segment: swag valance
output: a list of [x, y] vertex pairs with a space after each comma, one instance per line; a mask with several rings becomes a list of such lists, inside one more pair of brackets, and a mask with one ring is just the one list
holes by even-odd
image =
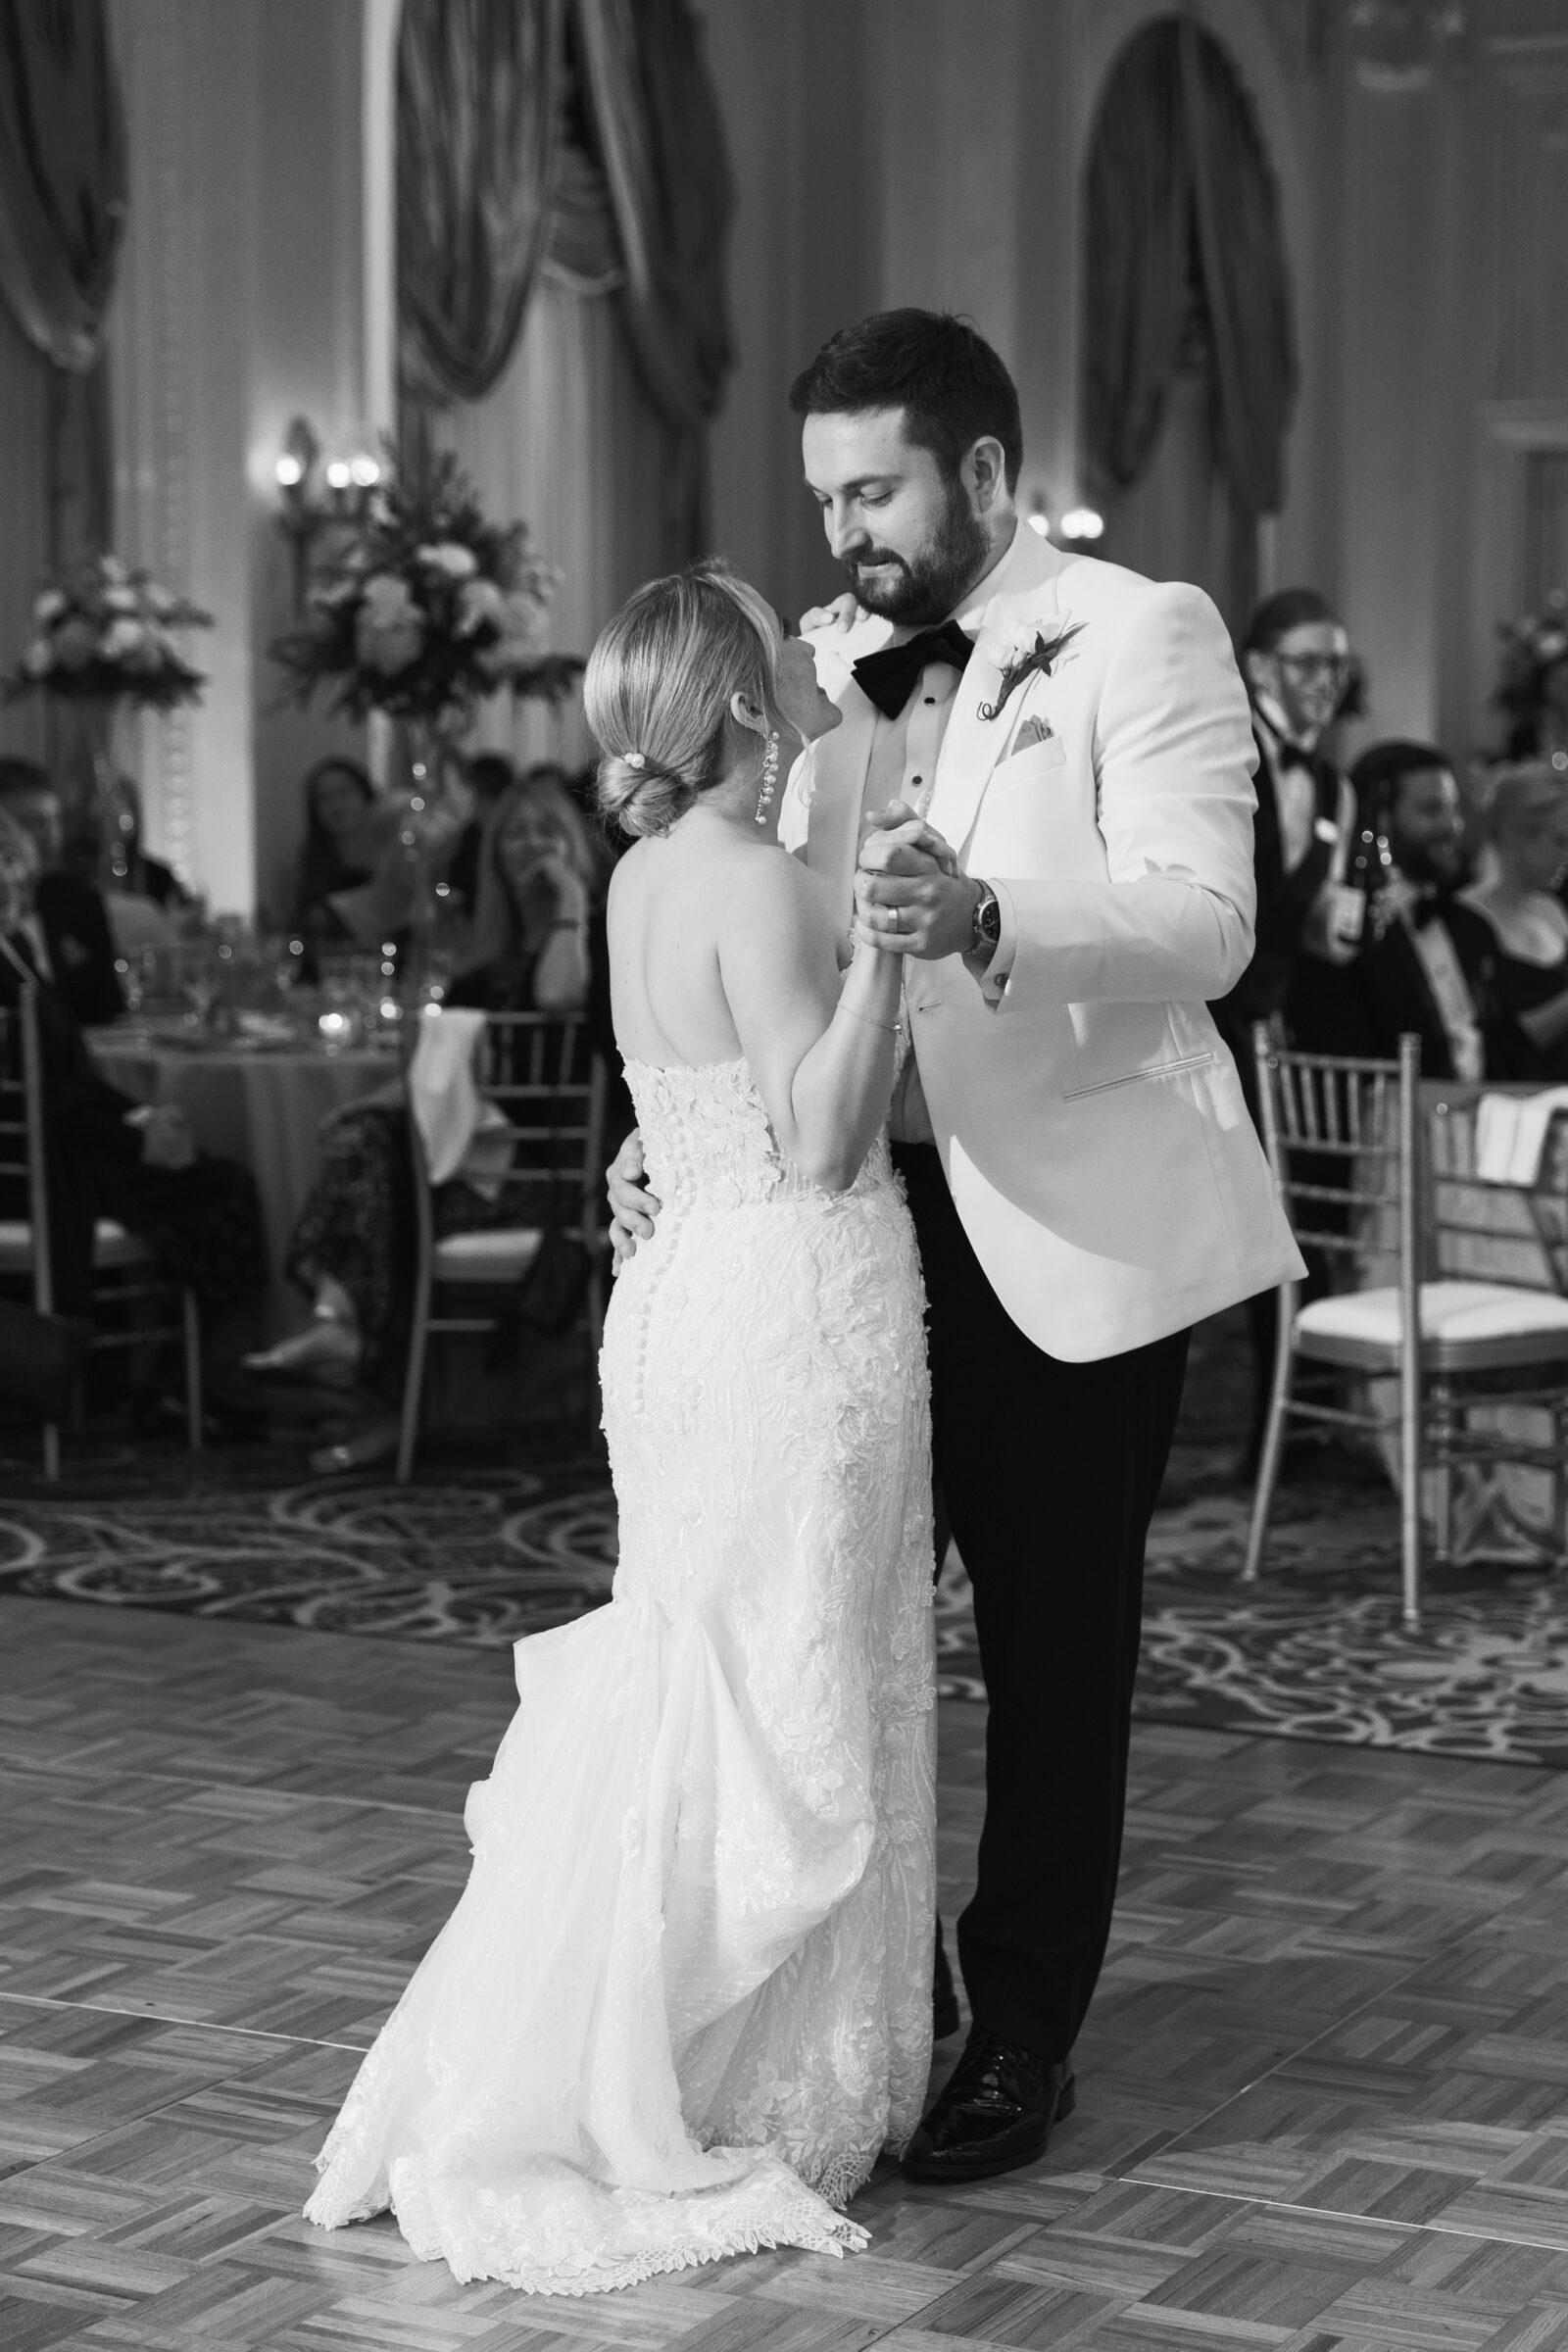
[[677, 433], [695, 431], [717, 411], [731, 356], [722, 262], [732, 196], [720, 122], [689, 0], [404, 0], [398, 55], [398, 273], [404, 388], [435, 405], [479, 399], [494, 386], [518, 343], [532, 290], [542, 268], [583, 290], [616, 289], [639, 372], [655, 409]]
[[1215, 453], [1240, 504], [1253, 515], [1275, 512], [1284, 498], [1284, 444], [1298, 384], [1291, 295], [1275, 181], [1248, 97], [1221, 43], [1187, 17], [1168, 17], [1149, 24], [1126, 45], [1107, 81], [1092, 134], [1087, 192], [1085, 436], [1092, 479], [1109, 497], [1139, 482], [1152, 459], [1196, 304], [1213, 355]]

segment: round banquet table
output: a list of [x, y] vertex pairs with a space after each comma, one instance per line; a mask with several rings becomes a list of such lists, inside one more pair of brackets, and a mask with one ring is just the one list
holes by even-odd
[[370, 1051], [257, 1051], [219, 1045], [193, 1048], [110, 1029], [91, 1033], [94, 1058], [107, 1079], [143, 1102], [176, 1104], [185, 1112], [199, 1147], [248, 1165], [255, 1176], [263, 1213], [270, 1274], [267, 1320], [271, 1335], [299, 1320], [301, 1302], [281, 1277], [284, 1254], [296, 1218], [322, 1163], [318, 1129], [325, 1114], [376, 1091], [398, 1072], [397, 1054]]

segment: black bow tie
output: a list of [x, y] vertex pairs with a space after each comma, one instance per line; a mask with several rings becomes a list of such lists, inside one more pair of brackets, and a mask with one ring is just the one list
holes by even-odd
[[1436, 888], [1429, 888], [1411, 904], [1408, 909], [1408, 917], [1413, 927], [1419, 931], [1441, 916], [1445, 910], [1442, 899]]
[[900, 715], [927, 663], [942, 660], [962, 672], [973, 650], [973, 640], [952, 619], [940, 627], [920, 632], [906, 642], [863, 656], [853, 664], [856, 681], [882, 713], [890, 718]]
[[1298, 767], [1315, 780], [1315, 765], [1311, 755], [1298, 744], [1270, 730], [1269, 741], [1277, 769], [1282, 775]]

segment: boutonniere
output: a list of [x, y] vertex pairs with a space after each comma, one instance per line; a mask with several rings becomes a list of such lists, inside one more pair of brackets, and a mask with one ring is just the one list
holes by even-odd
[[1083, 623], [1069, 622], [1048, 637], [1037, 620], [1022, 617], [995, 630], [981, 641], [980, 651], [1003, 671], [997, 701], [979, 705], [979, 717], [988, 721], [998, 717], [1018, 686], [1034, 673], [1049, 679], [1061, 656], [1083, 628]]

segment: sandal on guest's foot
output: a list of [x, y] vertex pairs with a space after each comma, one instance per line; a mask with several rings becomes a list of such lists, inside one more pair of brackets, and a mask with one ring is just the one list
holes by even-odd
[[340, 1317], [317, 1313], [302, 1331], [267, 1349], [253, 1351], [240, 1357], [242, 1369], [254, 1378], [300, 1381], [327, 1387], [351, 1388], [356, 1382], [364, 1346], [356, 1329]]
[[313, 1450], [308, 1457], [310, 1469], [319, 1475], [338, 1474], [373, 1465], [388, 1459], [396, 1452], [400, 1432], [398, 1420], [390, 1417], [368, 1423], [345, 1439]]

